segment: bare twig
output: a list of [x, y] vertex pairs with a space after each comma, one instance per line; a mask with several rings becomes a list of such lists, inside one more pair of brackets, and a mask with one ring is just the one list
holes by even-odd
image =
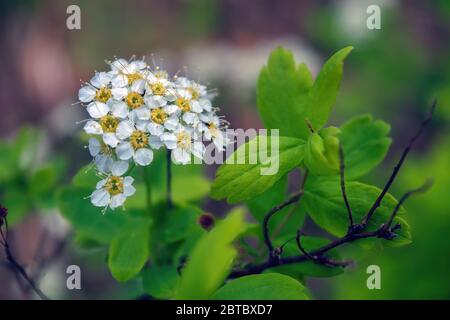
[[6, 257], [8, 261], [13, 268], [16, 273], [20, 274], [23, 278], [40, 298], [44, 300], [48, 300], [49, 299], [39, 288], [31, 277], [29, 277], [25, 270], [17, 261], [13, 255], [10, 248], [8, 241], [8, 227], [7, 218], [5, 217], [3, 218], [5, 229], [4, 233], [1, 224], [0, 227], [0, 235], [2, 239], [2, 244], [5, 249]]
[[268, 224], [272, 216], [276, 213], [281, 210], [285, 207], [296, 202], [300, 199], [303, 194], [303, 190], [300, 190], [300, 191], [294, 194], [288, 199], [284, 202], [279, 205], [276, 206], [269, 211], [265, 216], [263, 222], [263, 235], [265, 244], [269, 251], [269, 260], [272, 260], [276, 258], [276, 255], [274, 255], [274, 247], [270, 238]]
[[411, 196], [417, 194], [423, 193], [426, 192], [432, 185], [433, 181], [430, 177], [424, 184], [419, 187], [415, 189], [413, 189], [405, 193], [400, 199], [393, 211], [387, 223], [383, 225], [383, 229], [385, 230], [389, 230], [390, 229], [395, 217], [396, 217], [398, 211], [406, 200]]
[[398, 163], [395, 167], [390, 177], [385, 186], [373, 205], [368, 212], [361, 224], [364, 228], [372, 216], [376, 209], [380, 206], [381, 202], [388, 191], [390, 187], [394, 181], [400, 169], [411, 149], [416, 140], [420, 137], [424, 129], [430, 121], [436, 107], [437, 102], [438, 101], [434, 100], [429, 110], [427, 115], [421, 124], [418, 130], [414, 136], [410, 140], [403, 152], [401, 157]]
[[342, 195], [348, 214], [349, 223], [349, 227], [348, 232], [350, 233], [354, 232], [355, 225], [354, 223], [353, 216], [350, 204], [348, 200], [348, 199], [345, 186], [345, 165], [344, 154], [343, 149], [341, 143], [339, 146], [340, 169], [340, 183]]
[[228, 278], [234, 278], [259, 273], [269, 268], [278, 266], [304, 262], [310, 260], [320, 264], [344, 267], [351, 263], [350, 261], [338, 261], [325, 257], [324, 254], [333, 249], [358, 240], [368, 238], [380, 238], [388, 240], [394, 239], [396, 235], [394, 232], [402, 227], [398, 224], [391, 228], [391, 225], [401, 205], [413, 194], [423, 192], [427, 190], [431, 184], [429, 181], [419, 188], [407, 192], [400, 200], [394, 209], [387, 222], [374, 231], [366, 231], [366, 226], [374, 211], [380, 204], [384, 196], [395, 179], [400, 168], [414, 143], [421, 134], [424, 128], [430, 120], [436, 105], [435, 100], [428, 115], [422, 123], [420, 128], [410, 141], [403, 153], [399, 162], [394, 169], [392, 174], [383, 190], [369, 211], [361, 224], [355, 225], [353, 219], [351, 208], [345, 190], [344, 160], [342, 148], [339, 149], [341, 163], [340, 167], [341, 175], [341, 189], [344, 200], [349, 216], [349, 230], [346, 235], [337, 239], [318, 249], [312, 251], [308, 253], [303, 247], [300, 240], [301, 235], [301, 231], [297, 231], [296, 242], [303, 255], [283, 258], [277, 255], [276, 260], [273, 254], [273, 246], [270, 239], [268, 231], [268, 223], [271, 217], [277, 212], [286, 206], [290, 204], [298, 201], [303, 193], [303, 190], [290, 198], [267, 213], [264, 220], [263, 234], [266, 245], [269, 250], [269, 259], [265, 262], [260, 264], [247, 266], [245, 269], [233, 271]]

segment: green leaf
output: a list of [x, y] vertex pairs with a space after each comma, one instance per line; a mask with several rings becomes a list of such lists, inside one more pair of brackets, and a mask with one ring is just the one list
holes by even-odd
[[346, 47], [335, 53], [324, 65], [318, 75], [310, 91], [307, 112], [307, 116], [311, 122], [314, 129], [318, 130], [324, 126], [327, 122], [332, 108], [335, 103], [343, 74], [343, 63], [348, 54], [352, 51], [353, 47]]
[[[349, 224], [347, 211], [342, 196], [338, 177], [310, 177], [305, 186], [305, 192], [302, 200], [308, 213], [318, 225], [334, 235], [339, 236], [345, 235]], [[375, 201], [381, 191], [379, 188], [358, 182], [352, 181], [346, 181], [346, 188], [348, 199], [353, 212], [353, 217], [356, 222], [361, 221]], [[388, 193], [384, 198], [380, 206], [375, 212], [368, 225], [368, 230], [373, 231], [380, 227], [383, 223], [387, 222], [393, 210], [397, 203], [396, 199]], [[411, 242], [411, 236], [409, 230], [409, 226], [403, 218], [405, 211], [402, 207], [398, 212], [398, 214], [394, 221], [401, 224], [401, 229], [395, 233], [399, 235], [392, 240], [382, 243], [390, 243], [393, 245], [404, 245]]]
[[173, 297], [176, 289], [178, 285], [180, 278], [176, 269], [176, 267], [169, 265], [162, 266], [152, 266], [148, 268], [143, 271], [143, 285], [145, 292], [155, 298], [160, 299], [169, 299]]
[[202, 210], [198, 208], [191, 206], [183, 206], [167, 212], [167, 218], [165, 222], [163, 229], [162, 237], [165, 242], [169, 243], [179, 241], [184, 239], [200, 228], [200, 227], [197, 221], [199, 216], [202, 214]]
[[80, 168], [73, 178], [72, 181], [73, 185], [77, 187], [82, 187], [94, 189], [96, 185], [101, 179], [96, 175], [96, 171], [92, 164], [88, 164]]
[[2, 203], [8, 210], [8, 223], [13, 226], [22, 220], [27, 213], [32, 210], [31, 204], [28, 197], [24, 192], [23, 188], [19, 186], [12, 185], [3, 191], [2, 198]]
[[246, 276], [230, 281], [221, 288], [213, 295], [213, 299], [218, 300], [309, 300], [307, 291], [303, 285], [295, 279], [285, 275], [274, 273], [266, 273], [268, 274], [252, 275]]
[[351, 119], [341, 126], [341, 133], [339, 137], [343, 147], [345, 158], [345, 165], [346, 169], [345, 173], [346, 179], [355, 179], [368, 173], [382, 161], [386, 155], [391, 143], [391, 139], [387, 136], [390, 130], [390, 126], [386, 122], [379, 120], [373, 120], [372, 115], [363, 115]]
[[122, 282], [129, 280], [139, 273], [143, 267], [149, 256], [149, 244], [150, 240], [149, 229], [149, 221], [143, 219], [141, 223], [137, 223], [131, 228], [126, 228], [119, 233], [112, 239], [109, 251], [108, 265], [114, 278], [119, 281]]
[[179, 286], [176, 295], [176, 299], [208, 299], [211, 295], [220, 286], [227, 276], [232, 266], [233, 261], [237, 254], [237, 250], [233, 247], [232, 242], [241, 234], [245, 231], [247, 225], [244, 220], [244, 216], [241, 211], [236, 211], [217, 224], [213, 229], [202, 237], [197, 243], [192, 251], [186, 266], [183, 270]]
[[[268, 211], [285, 200], [288, 194], [288, 181], [287, 176], [282, 178], [266, 191], [250, 200], [246, 203], [253, 217], [259, 222], [260, 226], [262, 225], [264, 218]], [[284, 224], [284, 227], [281, 229], [283, 234], [290, 234], [295, 233], [302, 226], [305, 215], [303, 211], [295, 204], [293, 204], [281, 210], [270, 219], [269, 230], [271, 234], [279, 228], [280, 224], [284, 223], [285, 219], [287, 218], [287, 214], [290, 214], [289, 222]], [[262, 236], [261, 227], [259, 227], [258, 236]]]
[[[287, 137], [279, 137], [279, 148], [276, 147], [273, 137], [265, 143], [260, 143], [263, 141], [262, 136], [258, 136], [247, 143], [239, 147], [230, 157], [235, 164], [226, 164], [221, 165], [216, 174], [216, 178], [212, 186], [211, 196], [216, 199], [220, 199], [227, 198], [228, 202], [235, 203], [248, 200], [262, 193], [268, 189], [281, 178], [302, 162], [304, 154], [304, 140]], [[266, 161], [261, 161], [261, 155], [267, 155]], [[273, 145], [274, 154], [268, 154]]]
[[[315, 263], [312, 261], [307, 261], [305, 262], [273, 268], [271, 270], [276, 272], [285, 273], [289, 275], [298, 274], [315, 277], [332, 277], [343, 273], [344, 269], [340, 267], [333, 267]], [[301, 243], [304, 249], [308, 252], [321, 248], [331, 241], [325, 238], [309, 236], [301, 236]], [[291, 241], [283, 247], [282, 257], [290, 257], [302, 254], [299, 249], [295, 241]], [[324, 255], [337, 261], [342, 259], [337, 250], [331, 250]], [[277, 247], [281, 245], [290, 238], [286, 237], [276, 242]]]
[[259, 108], [259, 112], [266, 129], [280, 129], [280, 135], [295, 137], [306, 139], [309, 134], [309, 130], [304, 122], [308, 100], [308, 93], [312, 85], [312, 77], [306, 65], [302, 64], [297, 66], [293, 56], [292, 52], [286, 49], [279, 47], [272, 52], [269, 58], [267, 66], [263, 67], [258, 78], [257, 89], [257, 103]]
[[83, 188], [71, 187], [63, 187], [58, 193], [57, 198], [59, 208], [64, 217], [69, 220], [76, 230], [82, 232], [93, 240], [97, 241], [101, 243], [108, 244], [117, 233], [117, 232], [123, 228], [129, 218], [123, 211], [111, 212], [102, 215], [101, 209], [92, 205], [89, 198], [85, 198], [92, 193], [92, 190]]

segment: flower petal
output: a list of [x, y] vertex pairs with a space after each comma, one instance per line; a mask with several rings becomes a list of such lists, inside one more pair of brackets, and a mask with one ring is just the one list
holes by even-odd
[[87, 134], [102, 134], [103, 132], [103, 131], [99, 123], [95, 121], [91, 120], [85, 124], [84, 129]]
[[122, 118], [122, 119], [127, 117], [129, 112], [128, 113], [128, 108], [125, 102], [121, 101], [116, 101], [118, 102], [114, 102], [111, 106], [111, 109], [113, 116], [120, 118]]
[[81, 102], [86, 103], [90, 102], [94, 99], [96, 92], [97, 91], [93, 88], [89, 86], [85, 86], [81, 88], [80, 89], [78, 93], [78, 97]]
[[111, 173], [115, 176], [122, 176], [128, 169], [129, 165], [127, 161], [117, 161], [113, 163], [111, 167]]
[[119, 159], [124, 160], [128, 160], [132, 157], [134, 152], [132, 147], [130, 143], [129, 142], [119, 143], [116, 149], [116, 153]]
[[91, 203], [95, 206], [99, 207], [103, 207], [107, 205], [110, 201], [110, 194], [104, 190], [102, 189], [97, 189], [99, 190], [95, 190], [91, 195]]
[[136, 191], [135, 187], [134, 187], [131, 185], [125, 185], [124, 188], [124, 195], [128, 197], [134, 194]]
[[89, 114], [92, 118], [97, 119], [102, 117], [106, 115], [110, 110], [108, 106], [104, 103], [97, 101], [93, 102], [92, 102], [87, 106], [87, 110]]
[[116, 130], [116, 134], [118, 138], [123, 140], [124, 139], [129, 138], [133, 131], [134, 131], [134, 127], [133, 126], [129, 121], [125, 120], [120, 122]]
[[89, 140], [89, 144], [88, 146], [89, 152], [92, 157], [94, 157], [99, 154], [101, 149], [101, 145], [99, 141], [98, 140], [94, 138], [90, 138]]
[[117, 208], [118, 207], [123, 205], [126, 199], [126, 196], [123, 194], [118, 194], [111, 197], [110, 208], [113, 209]]
[[136, 163], [142, 166], [145, 166], [151, 163], [153, 159], [153, 154], [152, 150], [146, 148], [143, 148], [139, 149], [135, 152], [134, 159]]
[[117, 138], [115, 133], [104, 133], [103, 136], [103, 140], [105, 144], [110, 146], [114, 148], [116, 147], [119, 141]]

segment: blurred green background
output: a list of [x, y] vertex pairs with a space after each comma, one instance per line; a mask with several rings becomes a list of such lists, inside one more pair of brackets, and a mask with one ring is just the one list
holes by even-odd
[[[335, 107], [332, 123], [339, 124], [349, 117], [361, 113], [370, 113], [391, 123], [394, 142], [387, 160], [366, 181], [379, 185], [383, 184], [407, 140], [419, 123], [434, 96], [439, 102], [435, 120], [418, 143], [395, 184], [393, 192], [398, 198], [408, 189], [417, 187], [429, 176], [435, 177], [435, 183], [430, 192], [406, 203], [414, 241], [409, 247], [387, 249], [361, 257], [356, 267], [343, 275], [324, 279], [308, 278], [306, 282], [314, 297], [328, 299], [450, 299], [450, 243], [446, 236], [450, 226], [450, 126], [450, 2], [446, 0], [423, 1], [417, 0], [339, 0], [334, 1], [290, 0], [220, 0], [44, 1], [23, 0], [0, 2], [0, 31], [2, 71], [0, 75], [0, 203], [10, 208], [11, 241], [19, 259], [50, 296], [69, 299], [132, 298], [139, 294], [139, 284], [132, 281], [120, 286], [113, 280], [101, 255], [77, 248], [72, 239], [69, 225], [59, 215], [54, 202], [56, 186], [69, 182], [75, 172], [90, 161], [78, 122], [88, 116], [76, 103], [80, 79], [88, 80], [94, 70], [106, 69], [105, 58], [143, 56], [174, 73], [178, 71], [218, 89], [220, 95], [215, 101], [234, 128], [261, 128], [255, 104], [256, 78], [270, 51], [280, 44], [292, 50], [298, 61], [306, 62], [315, 74], [330, 54], [347, 45], [356, 47], [346, 62], [342, 88]], [[30, 298], [32, 293], [20, 286], [0, 253], [0, 299]], [[77, 264], [82, 268], [82, 291], [68, 291], [65, 285], [66, 265]], [[372, 264], [380, 265], [382, 274], [382, 290], [367, 290], [365, 269]], [[382, 30], [367, 30], [366, 25], [366, 8], [370, 3], [381, 6]], [[66, 9], [72, 3], [81, 7], [81, 30], [68, 30]], [[205, 210], [219, 214], [228, 209], [223, 202], [204, 201]], [[205, 174], [212, 179], [215, 168], [205, 168]]]

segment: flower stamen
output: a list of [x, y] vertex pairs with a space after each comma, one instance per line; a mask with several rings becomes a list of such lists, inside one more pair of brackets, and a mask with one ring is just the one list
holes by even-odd
[[132, 92], [128, 94], [126, 98], [125, 97], [126, 102], [130, 109], [136, 109], [143, 105], [144, 104], [144, 100], [142, 96], [138, 93], [136, 92]]
[[110, 176], [104, 186], [104, 188], [109, 194], [113, 196], [119, 194], [123, 193], [124, 186], [123, 182], [123, 178], [118, 176]]
[[151, 120], [156, 123], [159, 124], [163, 124], [166, 120], [168, 116], [166, 112], [165, 113], [161, 107], [159, 108], [153, 109], [151, 112]]
[[117, 118], [111, 115], [106, 115], [100, 118], [99, 123], [104, 133], [112, 133], [116, 132], [117, 126], [118, 128], [119, 121]]
[[175, 103], [183, 112], [187, 112], [190, 111], [191, 107], [190, 106], [190, 101], [187, 99], [182, 97], [178, 97], [175, 102]]
[[148, 146], [149, 139], [148, 134], [142, 131], [138, 130], [132, 133], [130, 137], [130, 143], [134, 150], [137, 150], [145, 147]]
[[102, 102], [102, 103], [106, 103], [111, 97], [112, 95], [111, 90], [107, 87], [101, 87], [100, 89], [96, 90], [96, 92], [95, 96], [96, 100]]

